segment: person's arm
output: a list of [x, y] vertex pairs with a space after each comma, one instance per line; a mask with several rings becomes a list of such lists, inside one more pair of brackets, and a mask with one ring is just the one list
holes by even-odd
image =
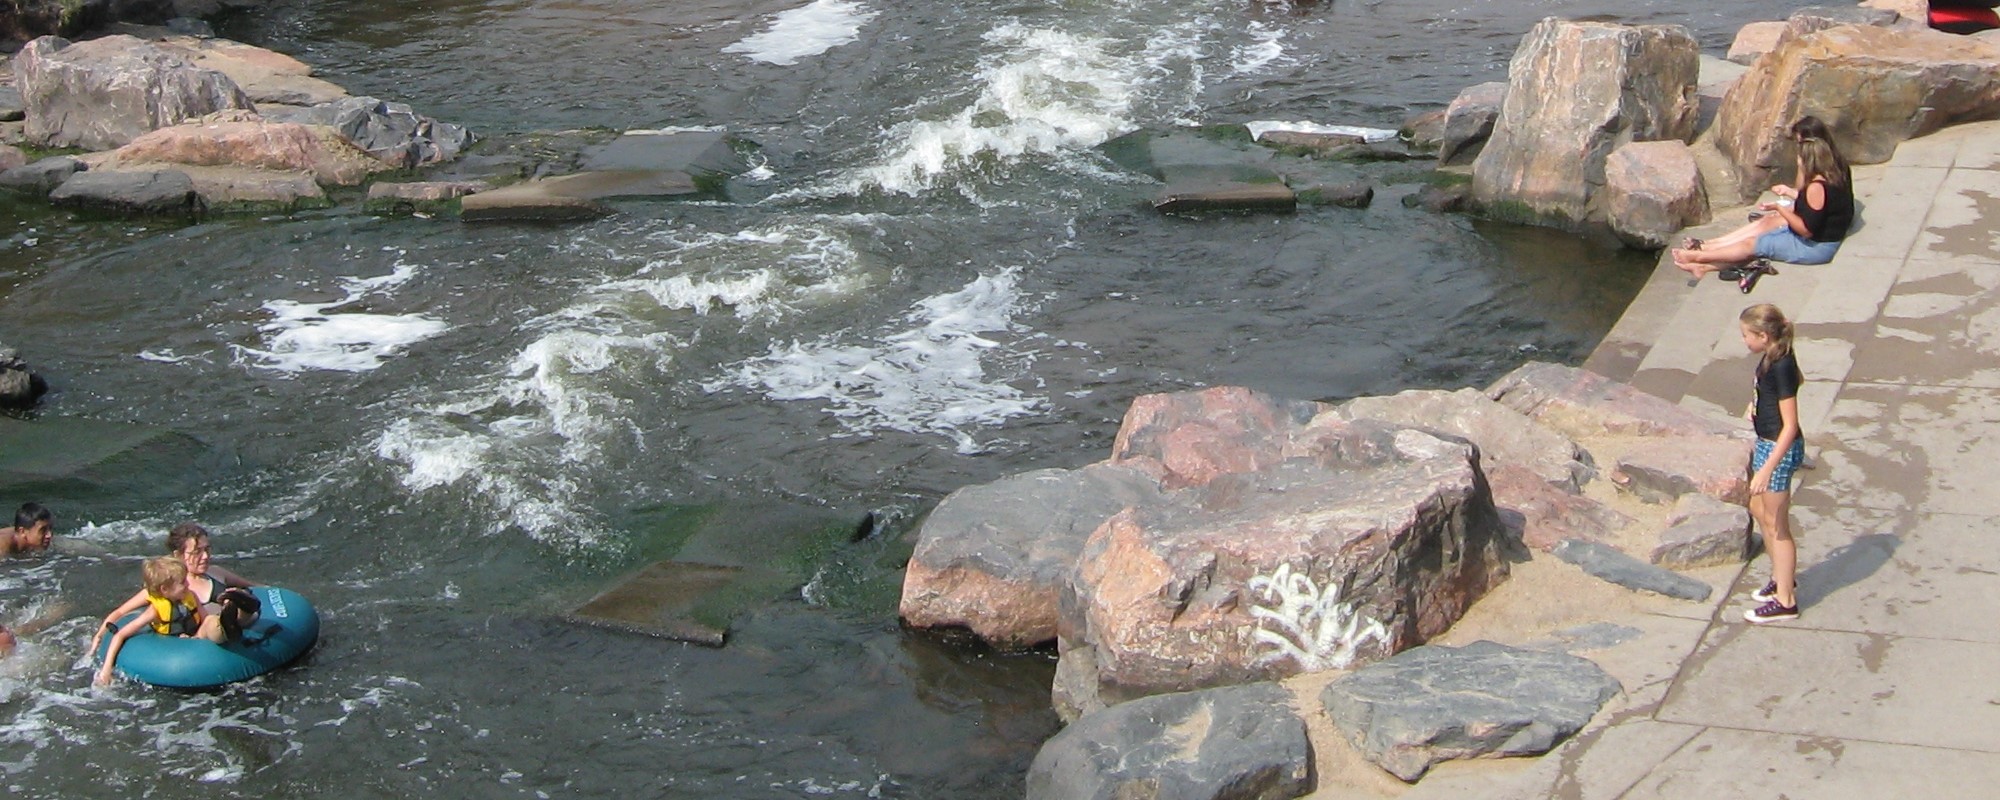
[[1749, 488], [1751, 495], [1769, 492], [1769, 484], [1776, 466], [1799, 436], [1800, 430], [1798, 415], [1797, 396], [1780, 398], [1778, 405], [1782, 425], [1782, 429], [1773, 444], [1771, 454], [1753, 477]]
[[234, 587], [247, 588], [257, 585], [229, 570], [211, 564], [207, 569], [207, 573], [211, 578], [221, 581], [225, 587]]
[[87, 658], [94, 656], [101, 641], [104, 631], [109, 628], [114, 628], [119, 618], [140, 608], [147, 605], [147, 596], [145, 590], [140, 590], [106, 616], [94, 635], [86, 654]]
[[110, 684], [112, 678], [114, 664], [126, 640], [157, 620], [157, 613], [150, 611], [140, 615], [117, 631], [114, 635], [101, 667], [92, 684], [101, 687]]

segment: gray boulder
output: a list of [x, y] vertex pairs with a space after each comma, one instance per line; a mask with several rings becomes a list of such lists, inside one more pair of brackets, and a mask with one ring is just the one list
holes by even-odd
[[1305, 724], [1291, 705], [1290, 693], [1275, 683], [1261, 683], [1139, 699], [1084, 716], [1045, 743], [1029, 769], [1026, 797], [1032, 800], [1279, 800], [1300, 797], [1312, 791], [1312, 754]]
[[1753, 450], [1752, 443], [1743, 439], [1718, 436], [1676, 436], [1657, 438], [1632, 447], [1620, 456], [1611, 476], [1613, 484], [1646, 502], [1655, 503], [1673, 502], [1688, 494], [1703, 494], [1727, 503], [1742, 505], [1747, 503], [1749, 487], [1747, 469]]
[[73, 44], [57, 37], [43, 37], [28, 44], [14, 59], [16, 85], [24, 98], [27, 140], [37, 145], [105, 150], [118, 147], [145, 133], [227, 109], [252, 109], [253, 101], [222, 72], [197, 67], [181, 56], [155, 44], [131, 36], [117, 35]]
[[1605, 162], [1612, 151], [1626, 142], [1690, 138], [1696, 121], [1699, 46], [1683, 27], [1663, 25], [1631, 26], [1548, 18], [1527, 34], [1510, 62], [1508, 89], [1492, 134], [1474, 164], [1473, 197], [1491, 215], [1516, 221], [1575, 228], [1593, 217], [1596, 191], [1604, 185]]
[[1446, 109], [1441, 140], [1438, 150], [1438, 161], [1443, 164], [1468, 163], [1476, 156], [1491, 134], [1506, 95], [1507, 82], [1488, 82], [1469, 87], [1461, 92]]
[[1687, 569], [1706, 566], [1741, 563], [1754, 556], [1757, 542], [1748, 512], [1745, 508], [1720, 501], [1702, 494], [1695, 493], [1682, 496], [1668, 520], [1668, 528], [1660, 534], [1648, 558], [1652, 563], [1671, 569]]
[[1574, 493], [1595, 476], [1596, 469], [1588, 452], [1566, 437], [1540, 425], [1531, 418], [1490, 399], [1477, 390], [1468, 388], [1452, 392], [1433, 390], [1408, 390], [1392, 396], [1355, 398], [1339, 407], [1342, 416], [1349, 419], [1373, 419], [1440, 432], [1470, 441], [1479, 447], [1482, 467], [1489, 474], [1501, 464], [1518, 465], [1532, 471], [1551, 484]]
[[341, 137], [370, 155], [396, 167], [407, 169], [452, 161], [472, 140], [472, 134], [462, 127], [416, 114], [408, 104], [389, 102], [366, 96], [345, 98], [302, 109], [267, 107], [263, 116], [271, 121], [324, 125], [337, 131]]
[[1609, 699], [1623, 690], [1619, 683], [1591, 661], [1565, 654], [1513, 648], [1482, 640], [1461, 648], [1429, 646], [1412, 649], [1334, 680], [1322, 692], [1321, 701], [1334, 726], [1368, 759], [1405, 781], [1415, 781], [1437, 763], [1452, 759], [1521, 756], [1545, 753], [1583, 727]]
[[177, 170], [124, 171], [120, 170], [94, 170], [75, 174], [50, 193], [49, 200], [57, 206], [124, 215], [194, 216], [200, 213], [202, 205], [194, 183], [187, 173]]
[[1518, 532], [1522, 543], [1536, 550], [1547, 552], [1565, 539], [1601, 540], [1632, 523], [1631, 518], [1593, 499], [1558, 488], [1525, 467], [1506, 463], [1487, 471], [1488, 482], [1503, 522]]
[[1572, 539], [1561, 542], [1551, 551], [1556, 557], [1579, 568], [1596, 578], [1627, 588], [1695, 602], [1706, 600], [1713, 591], [1708, 584], [1634, 558], [1603, 543]]
[[965, 628], [1000, 648], [1025, 648], [1056, 639], [1060, 589], [1087, 539], [1106, 519], [1128, 507], [1160, 502], [1158, 483], [1151, 475], [1126, 467], [1098, 464], [1076, 470], [1048, 469], [1029, 472], [954, 491], [932, 511], [919, 531], [917, 545], [906, 568], [899, 611], [906, 624], [923, 628]]
[[11, 145], [0, 144], [0, 172], [4, 172], [18, 167], [25, 166], [27, 159], [25, 153], [18, 148]]
[[76, 173], [84, 171], [87, 167], [79, 160], [69, 156], [53, 156], [0, 172], [0, 188], [44, 197]]
[[0, 407], [13, 408], [26, 408], [32, 406], [48, 389], [46, 380], [31, 371], [28, 364], [20, 358], [16, 350], [0, 342]]
[[1628, 246], [1649, 251], [1664, 248], [1680, 230], [1707, 222], [1709, 217], [1708, 200], [1694, 153], [1683, 141], [1631, 142], [1612, 151], [1605, 165], [1604, 212], [1613, 232]]

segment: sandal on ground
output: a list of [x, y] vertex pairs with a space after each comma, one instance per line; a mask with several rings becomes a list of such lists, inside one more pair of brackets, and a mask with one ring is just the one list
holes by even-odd
[[1682, 249], [1687, 250], [1701, 250], [1703, 247], [1703, 240], [1695, 237], [1687, 237], [1682, 240]]

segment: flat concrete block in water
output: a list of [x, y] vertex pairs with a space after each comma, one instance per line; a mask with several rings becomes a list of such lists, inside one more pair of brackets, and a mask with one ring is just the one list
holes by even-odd
[[161, 476], [191, 475], [208, 450], [194, 439], [167, 429], [134, 424], [71, 418], [47, 417], [26, 421], [0, 417], [0, 496], [33, 498], [43, 502], [74, 498], [81, 493], [132, 491], [161, 481]]
[[809, 580], [834, 549], [868, 532], [869, 516], [779, 503], [664, 506], [634, 511], [635, 551], [650, 559], [665, 556], [623, 576], [566, 617], [585, 624], [711, 646], [723, 645], [732, 622], [743, 614], [786, 595]]

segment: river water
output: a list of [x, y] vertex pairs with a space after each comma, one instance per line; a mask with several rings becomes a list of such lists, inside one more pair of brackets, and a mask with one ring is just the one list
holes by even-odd
[[[1781, 16], [1789, 5], [1768, 0], [1706, 8], [1628, 0], [1275, 4], [1216, 0], [917, 4], [864, 0], [645, 3], [638, 0], [281, 0], [222, 24], [224, 34], [297, 55], [352, 91], [400, 100], [493, 137], [576, 128], [725, 127], [762, 145], [757, 203], [629, 204], [600, 222], [547, 228], [372, 217], [352, 210], [182, 225], [93, 221], [0, 200], [0, 340], [20, 347], [60, 390], [34, 415], [143, 423], [194, 437], [203, 455], [165, 467], [134, 492], [52, 497], [73, 552], [0, 567], [0, 619], [13, 621], [69, 603], [72, 612], [0, 668], [0, 782], [12, 797], [1016, 797], [1037, 745], [1054, 731], [1047, 654], [1001, 655], [897, 628], [894, 562], [911, 521], [953, 488], [1028, 469], [1101, 459], [1132, 396], [1228, 382], [1310, 399], [1480, 384], [1531, 358], [1575, 362], [1590, 350], [1637, 290], [1652, 260], [1566, 235], [1406, 210], [1396, 200], [1417, 187], [1408, 167], [1355, 168], [1379, 186], [1369, 210], [1313, 209], [1286, 216], [1161, 217], [1141, 205], [1152, 187], [1115, 169], [1092, 148], [1125, 131], [1187, 123], [1293, 120], [1387, 128], [1503, 71], [1520, 35], [1544, 15], [1686, 25], [1715, 53], [1743, 21]], [[824, 583], [738, 620], [727, 648], [710, 649], [578, 627], [557, 618], [563, 598], [633, 565], [642, 546], [632, 511], [660, 503], [817, 504], [884, 520], [874, 536], [828, 558]], [[216, 693], [90, 688], [80, 650], [96, 614], [127, 592], [168, 525], [189, 517], [211, 525], [217, 562], [313, 597], [325, 617], [320, 647], [300, 666]]]

